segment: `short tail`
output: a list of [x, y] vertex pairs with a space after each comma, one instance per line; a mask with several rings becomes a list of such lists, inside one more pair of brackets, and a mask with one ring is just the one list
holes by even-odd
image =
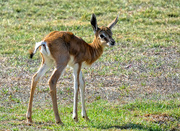
[[31, 49], [29, 50], [30, 58], [32, 59], [34, 55], [33, 50]]
[[[34, 50], [30, 49], [32, 50], [29, 50], [31, 60], [32, 59], [34, 55], [37, 51], [38, 48], [43, 45], [44, 48], [49, 55], [49, 50], [46, 43], [47, 42], [42, 41], [41, 42], [37, 42], [35, 45], [35, 46]], [[48, 51], [46, 50], [48, 49]]]

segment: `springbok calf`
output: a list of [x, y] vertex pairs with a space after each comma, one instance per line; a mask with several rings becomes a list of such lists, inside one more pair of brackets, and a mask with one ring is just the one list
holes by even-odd
[[54, 31], [49, 34], [40, 42], [36, 43], [34, 51], [30, 53], [31, 59], [36, 52], [39, 47], [42, 58], [42, 63], [39, 69], [32, 78], [30, 98], [27, 113], [26, 115], [27, 119], [27, 123], [30, 124], [32, 123], [32, 107], [33, 95], [37, 84], [40, 78], [52, 67], [54, 62], [55, 68], [49, 80], [50, 92], [53, 104], [53, 109], [55, 116], [56, 123], [63, 124], [59, 116], [57, 103], [56, 88], [56, 84], [59, 78], [63, 73], [63, 72], [68, 65], [73, 68], [74, 84], [74, 94], [73, 115], [73, 119], [78, 122], [77, 110], [78, 92], [80, 86], [80, 91], [82, 106], [82, 117], [88, 120], [88, 117], [86, 113], [84, 97], [85, 85], [84, 79], [80, 68], [84, 65], [90, 65], [98, 59], [102, 55], [104, 47], [108, 46], [110, 47], [115, 45], [115, 42], [112, 36], [111, 28], [118, 22], [118, 16], [106, 27], [103, 26], [98, 28], [97, 23], [96, 17], [93, 13], [91, 19], [91, 24], [93, 28], [95, 36], [93, 42], [89, 44], [79, 37], [75, 36], [74, 34], [70, 32]]

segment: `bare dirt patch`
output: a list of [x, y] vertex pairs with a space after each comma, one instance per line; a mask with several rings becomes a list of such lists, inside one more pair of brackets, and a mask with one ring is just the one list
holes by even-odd
[[[84, 73], [86, 84], [86, 101], [91, 102], [95, 100], [102, 99], [113, 101], [126, 102], [134, 100], [138, 98], [141, 99], [145, 98], [152, 99], [171, 99], [173, 94], [180, 92], [180, 85], [179, 72], [180, 74], [179, 62], [180, 54], [173, 48], [169, 48], [163, 49], [157, 54], [153, 49], [148, 51], [144, 54], [138, 54], [143, 56], [143, 58], [138, 60], [132, 60], [127, 63], [122, 62], [124, 61], [114, 61], [110, 62], [106, 61], [97, 61], [90, 69], [90, 71], [87, 67], [84, 71], [89, 70]], [[0, 83], [0, 87], [1, 105], [6, 106], [13, 104], [20, 103], [27, 103], [29, 98], [31, 78], [39, 66], [41, 60], [29, 60], [28, 58], [6, 57], [1, 57], [0, 62], [1, 60], [0, 71], [1, 76]], [[63, 77], [59, 80], [57, 85], [58, 97], [58, 102], [66, 104], [73, 102], [73, 83], [72, 72], [69, 68], [65, 73]], [[52, 70], [51, 69], [39, 83], [34, 97], [34, 101], [39, 103], [40, 105], [44, 105], [44, 103], [51, 103], [48, 86], [47, 82]], [[98, 73], [104, 65], [109, 66], [109, 70], [102, 75], [98, 74]], [[148, 61], [152, 61], [152, 58], [147, 57], [153, 55], [154, 59], [154, 63], [151, 64], [158, 64], [151, 67]], [[19, 65], [12, 62], [15, 61], [19, 61], [24, 64]], [[120, 72], [115, 75], [109, 75], [109, 72]], [[122, 67], [119, 70], [117, 67], [117, 65]], [[114, 54], [119, 53], [115, 51]]]
[[[146, 121], [150, 121], [156, 123], [160, 124], [158, 125], [163, 125], [163, 124], [167, 125], [172, 122], [177, 121], [179, 121], [180, 119], [180, 118], [177, 117], [177, 118], [169, 116], [168, 114], [145, 114], [144, 116]], [[180, 129], [180, 124], [178, 123], [177, 123], [174, 128], [171, 129], [175, 131]]]

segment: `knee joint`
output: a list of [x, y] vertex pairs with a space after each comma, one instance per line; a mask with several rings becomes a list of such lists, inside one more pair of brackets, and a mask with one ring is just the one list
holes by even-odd
[[55, 80], [50, 79], [48, 83], [49, 83], [50, 86], [55, 85], [56, 81], [55, 83]]
[[37, 74], [35, 74], [32, 78], [33, 81], [36, 82], [40, 79], [39, 78]]
[[49, 81], [50, 93], [56, 90], [56, 81], [51, 79]]

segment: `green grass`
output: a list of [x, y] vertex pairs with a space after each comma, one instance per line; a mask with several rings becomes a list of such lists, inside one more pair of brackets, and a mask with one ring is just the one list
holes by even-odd
[[[85, 130], [158, 130], [179, 130], [180, 112], [179, 108], [180, 104], [179, 76], [180, 72], [180, 13], [180, 2], [177, 0], [125, 0], [90, 0], [84, 1], [76, 0], [72, 1], [64, 0], [0, 0], [0, 92], [0, 130], [4, 130], [8, 129], [13, 130]], [[118, 24], [112, 29], [113, 37], [116, 41], [117, 45], [111, 49], [106, 48], [101, 58], [90, 68], [83, 69], [86, 82], [86, 98], [88, 115], [91, 121], [86, 123], [81, 117], [78, 123], [73, 122], [72, 117], [72, 104], [73, 94], [71, 74], [68, 73], [58, 82], [57, 91], [59, 97], [58, 102], [61, 118], [65, 125], [63, 127], [55, 123], [49, 91], [47, 83], [50, 72], [48, 72], [38, 86], [34, 97], [33, 110], [33, 118], [34, 124], [27, 127], [25, 117], [28, 103], [31, 79], [33, 75], [37, 70], [41, 60], [39, 51], [32, 60], [29, 57], [28, 50], [34, 47], [35, 43], [42, 40], [44, 36], [54, 30], [65, 31], [71, 31], [76, 35], [81, 37], [88, 42], [92, 42], [93, 38], [93, 31], [90, 22], [91, 14], [96, 13], [99, 26], [107, 25], [117, 16], [120, 11]], [[80, 105], [78, 113], [80, 117]]]
[[[110, 130], [119, 129], [145, 130], [176, 130], [179, 123], [178, 122], [180, 117], [179, 110], [179, 105], [178, 99], [173, 100], [165, 101], [151, 101], [153, 100], [146, 101], [144, 100], [140, 101], [138, 100], [132, 103], [131, 102], [127, 104], [118, 105], [115, 103], [111, 103], [111, 104], [107, 101], [102, 100], [98, 100], [92, 103], [87, 104], [88, 113], [90, 120], [88, 123], [84, 119], [80, 118], [78, 123], [75, 123], [72, 119], [72, 107], [66, 105], [59, 107], [61, 119], [64, 121], [64, 126], [61, 126], [55, 123], [53, 110], [49, 107], [43, 108], [35, 108], [33, 111], [33, 118], [34, 124], [31, 126], [27, 126], [25, 122], [25, 118], [24, 114], [26, 113], [26, 107], [23, 105], [19, 106], [12, 106], [11, 108], [7, 108], [1, 107], [1, 112], [0, 119], [3, 124], [1, 127], [7, 129], [7, 126], [11, 130], [15, 130], [20, 128], [23, 126], [24, 129], [32, 130], [36, 129], [69, 130], [81, 130], [85, 129], [87, 130], [91, 130], [112, 129]], [[80, 115], [80, 112], [77, 113]], [[80, 110], [80, 105], [79, 108]]]

